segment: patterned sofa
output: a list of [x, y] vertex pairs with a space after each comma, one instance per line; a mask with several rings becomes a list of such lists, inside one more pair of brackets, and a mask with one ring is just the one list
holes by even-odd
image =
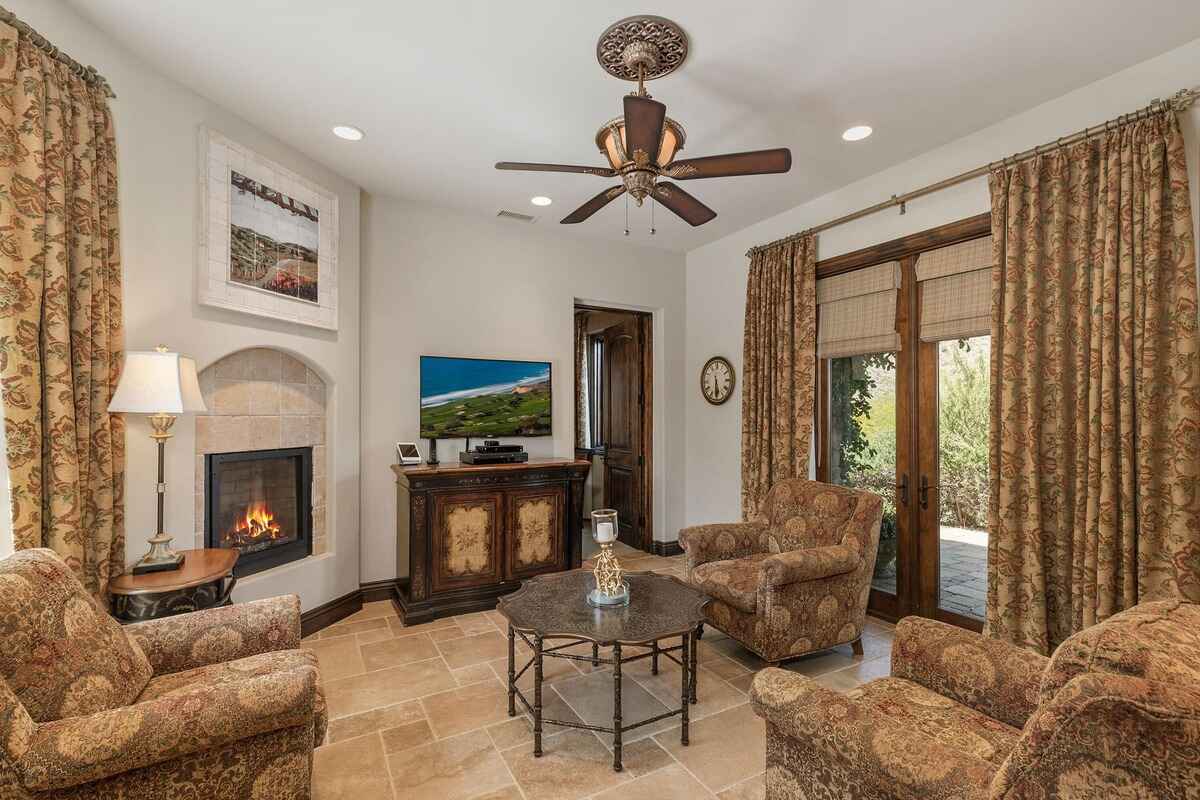
[[793, 478], [771, 487], [756, 518], [746, 522], [695, 526], [681, 530], [679, 540], [684, 552], [688, 581], [714, 599], [705, 610], [707, 621], [771, 663], [850, 642], [858, 654], [878, 545], [882, 513], [882, 499], [873, 493]]
[[777, 669], [762, 670], [752, 684], [752, 703], [767, 723], [767, 800], [832, 800], [836, 798], [1047, 800], [1190, 800], [1200, 797], [1200, 605], [1164, 601], [1143, 603], [1069, 638], [1049, 658], [931, 620], [907, 617], [896, 627], [890, 677], [872, 681], [844, 696], [825, 689], [809, 679]]
[[22, 550], [0, 562], [0, 797], [10, 800], [97, 798], [204, 798], [208, 800], [299, 800], [309, 797], [313, 747], [324, 738], [326, 716], [315, 657], [299, 648], [299, 603], [292, 595], [121, 627], [99, 606], [52, 550]]

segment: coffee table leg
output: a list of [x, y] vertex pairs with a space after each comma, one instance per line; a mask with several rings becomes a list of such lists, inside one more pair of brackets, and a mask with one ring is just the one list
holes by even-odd
[[623, 771], [622, 756], [622, 747], [621, 674], [621, 646], [618, 642], [613, 644], [613, 678], [614, 682], [613, 741], [614, 758], [613, 765], [614, 771], [619, 772]]
[[543, 669], [543, 638], [535, 635], [534, 647], [534, 757], [542, 757], [542, 691]]
[[690, 680], [690, 701], [693, 705], [697, 703], [697, 665], [698, 643], [698, 633], [693, 633], [690, 638], [689, 654], [690, 660], [689, 666]]
[[681, 745], [689, 745], [689, 713], [691, 684], [689, 675], [691, 671], [691, 663], [689, 655], [692, 643], [690, 634], [684, 634], [681, 638], [681, 732]]
[[652, 644], [652, 675], [659, 675], [659, 645], [656, 639]]
[[508, 639], [508, 714], [510, 717], [515, 716], [516, 711], [515, 706], [515, 634], [511, 623], [508, 627], [507, 637]]

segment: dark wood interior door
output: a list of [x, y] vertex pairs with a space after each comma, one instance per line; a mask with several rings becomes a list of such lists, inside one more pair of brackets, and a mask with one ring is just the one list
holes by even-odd
[[634, 315], [630, 315], [621, 322], [604, 330], [602, 429], [604, 444], [604, 491], [605, 505], [618, 511], [619, 540], [635, 548], [644, 549], [643, 522], [642, 470], [644, 463], [641, 451], [642, 446], [643, 356], [641, 319]]

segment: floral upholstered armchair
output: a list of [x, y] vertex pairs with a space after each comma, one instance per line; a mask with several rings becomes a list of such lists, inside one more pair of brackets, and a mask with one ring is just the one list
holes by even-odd
[[883, 514], [881, 497], [868, 492], [799, 479], [781, 481], [769, 490], [759, 514], [749, 522], [702, 525], [681, 530], [679, 540], [684, 550], [688, 581], [714, 599], [705, 609], [707, 622], [735, 639], [768, 662], [777, 662], [848, 642], [861, 654], [861, 639]]
[[896, 626], [890, 677], [874, 680], [843, 696], [804, 677], [778, 669], [762, 670], [751, 685], [754, 708], [767, 721], [767, 800], [820, 800], [838, 798], [956, 798], [967, 800], [1192, 800], [1200, 795], [1200, 606], [1177, 600], [1143, 603], [1069, 638], [1049, 658], [928, 619], [906, 618]]
[[22, 550], [0, 562], [0, 798], [19, 800], [106, 798], [204, 798], [208, 800], [302, 800], [309, 797], [313, 747], [324, 738], [326, 716], [315, 657], [299, 647], [299, 603], [292, 595], [121, 627], [93, 600], [62, 560], [49, 549]]

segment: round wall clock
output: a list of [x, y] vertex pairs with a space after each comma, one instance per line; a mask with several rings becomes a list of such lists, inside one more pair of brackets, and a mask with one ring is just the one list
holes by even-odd
[[719, 405], [727, 401], [732, 394], [735, 384], [735, 372], [731, 364], [726, 358], [719, 356], [714, 356], [705, 363], [701, 371], [700, 378], [702, 393], [704, 397], [710, 404]]

